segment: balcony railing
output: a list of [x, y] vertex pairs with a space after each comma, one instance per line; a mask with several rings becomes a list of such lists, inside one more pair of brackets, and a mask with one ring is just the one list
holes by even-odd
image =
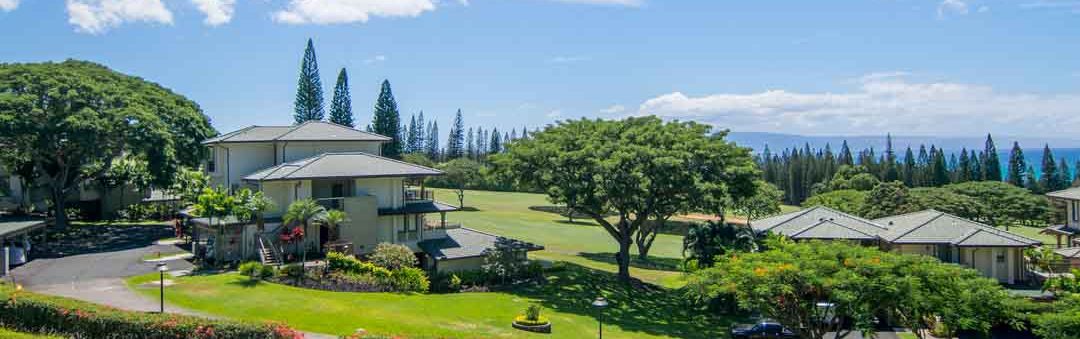
[[400, 242], [411, 241], [415, 241], [419, 240], [420, 235], [419, 231], [397, 231], [397, 241]]
[[405, 192], [405, 202], [426, 201], [434, 201], [434, 192], [415, 188], [407, 188]]
[[344, 205], [343, 201], [346, 197], [333, 197], [329, 198], [319, 198], [315, 199], [316, 203], [320, 205], [329, 210], [331, 209], [338, 210], [342, 210]]
[[425, 221], [424, 225], [424, 230], [435, 230], [454, 229], [462, 228], [462, 224], [458, 222], [447, 222], [445, 223], [437, 221]]

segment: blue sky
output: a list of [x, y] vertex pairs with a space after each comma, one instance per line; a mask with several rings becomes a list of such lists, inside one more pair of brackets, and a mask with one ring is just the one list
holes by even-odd
[[291, 124], [292, 104], [303, 46], [308, 36], [314, 39], [328, 101], [336, 73], [342, 66], [349, 70], [357, 121], [368, 122], [381, 79], [390, 79], [404, 117], [421, 110], [447, 127], [455, 109], [462, 108], [468, 125], [507, 127], [540, 126], [558, 119], [656, 114], [671, 119], [692, 119], [734, 130], [810, 134], [978, 135], [988, 133], [1030, 136], [1080, 134], [1080, 2], [1069, 0], [974, 1], [970, 0], [774, 1], [541, 0], [67, 0], [0, 0], [0, 62], [30, 62], [71, 58], [90, 60], [158, 82], [198, 102], [222, 132], [252, 124]]

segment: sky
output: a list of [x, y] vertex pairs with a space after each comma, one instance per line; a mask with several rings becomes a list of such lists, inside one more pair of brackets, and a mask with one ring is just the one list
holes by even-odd
[[454, 112], [461, 108], [467, 125], [505, 128], [535, 128], [561, 120], [585, 117], [615, 118], [653, 114], [669, 119], [693, 120], [736, 131], [826, 135], [910, 135], [971, 136], [989, 133], [1022, 136], [1080, 137], [1080, 0], [863, 0], [839, 1], [603, 0], [0, 0], [0, 62], [34, 62], [85, 59], [156, 82], [199, 103], [219, 131], [226, 132], [250, 125], [290, 125], [299, 67], [306, 39], [313, 38], [328, 103], [338, 70], [348, 69], [356, 121], [368, 123], [381, 80], [390, 80], [404, 120], [422, 110], [448, 130]]

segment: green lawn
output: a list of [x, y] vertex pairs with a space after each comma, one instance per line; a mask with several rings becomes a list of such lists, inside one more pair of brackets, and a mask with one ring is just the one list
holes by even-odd
[[34, 334], [19, 332], [17, 332], [0, 327], [0, 338], [9, 339], [58, 339], [63, 337], [55, 336], [38, 334]]
[[1057, 241], [1054, 236], [1038, 233], [1044, 228], [1042, 227], [1016, 226], [1012, 226], [1007, 229], [1011, 232], [1027, 237], [1037, 240], [1042, 241], [1044, 245], [1056, 246]]
[[[447, 221], [460, 222], [466, 227], [543, 245], [546, 250], [530, 253], [531, 258], [553, 261], [565, 261], [591, 268], [611, 272], [618, 272], [614, 261], [614, 254], [619, 249], [614, 239], [595, 222], [588, 219], [575, 219], [573, 224], [559, 214], [539, 210], [552, 205], [544, 195], [524, 193], [480, 191], [465, 191], [465, 210], [447, 214]], [[650, 253], [650, 262], [638, 261], [636, 247], [632, 250], [634, 254], [631, 275], [644, 281], [670, 287], [682, 286], [681, 273], [677, 271], [678, 262], [682, 259], [682, 237], [662, 234], [657, 237]], [[454, 190], [435, 189], [437, 200], [457, 205], [457, 196]]]
[[[614, 275], [568, 264], [566, 269], [548, 274], [549, 283], [540, 285], [520, 287], [508, 292], [438, 294], [352, 293], [311, 290], [264, 282], [252, 283], [245, 277], [235, 274], [195, 276], [178, 278], [175, 285], [166, 288], [167, 302], [184, 308], [218, 316], [251, 321], [281, 321], [301, 330], [338, 335], [350, 334], [360, 328], [379, 335], [400, 335], [410, 338], [581, 338], [594, 336], [597, 327], [596, 312], [589, 304], [596, 295], [605, 295], [613, 304], [606, 310], [604, 334], [610, 338], [714, 338], [723, 336], [730, 323], [727, 319], [714, 318], [688, 309], [673, 290], [624, 288], [614, 281]], [[543, 314], [553, 322], [553, 333], [549, 335], [533, 334], [512, 329], [509, 322], [531, 303], [537, 303], [544, 307]], [[149, 275], [128, 279], [129, 286], [149, 297], [157, 297], [158, 289], [138, 286], [157, 277]]]

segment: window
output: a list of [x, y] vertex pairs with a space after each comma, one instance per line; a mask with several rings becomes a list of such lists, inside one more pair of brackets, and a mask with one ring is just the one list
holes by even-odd
[[1072, 220], [1075, 222], [1080, 222], [1080, 201], [1073, 201], [1072, 204]]
[[206, 167], [207, 172], [212, 173], [216, 172], [216, 155], [215, 148], [210, 146], [209, 151], [209, 155]]

